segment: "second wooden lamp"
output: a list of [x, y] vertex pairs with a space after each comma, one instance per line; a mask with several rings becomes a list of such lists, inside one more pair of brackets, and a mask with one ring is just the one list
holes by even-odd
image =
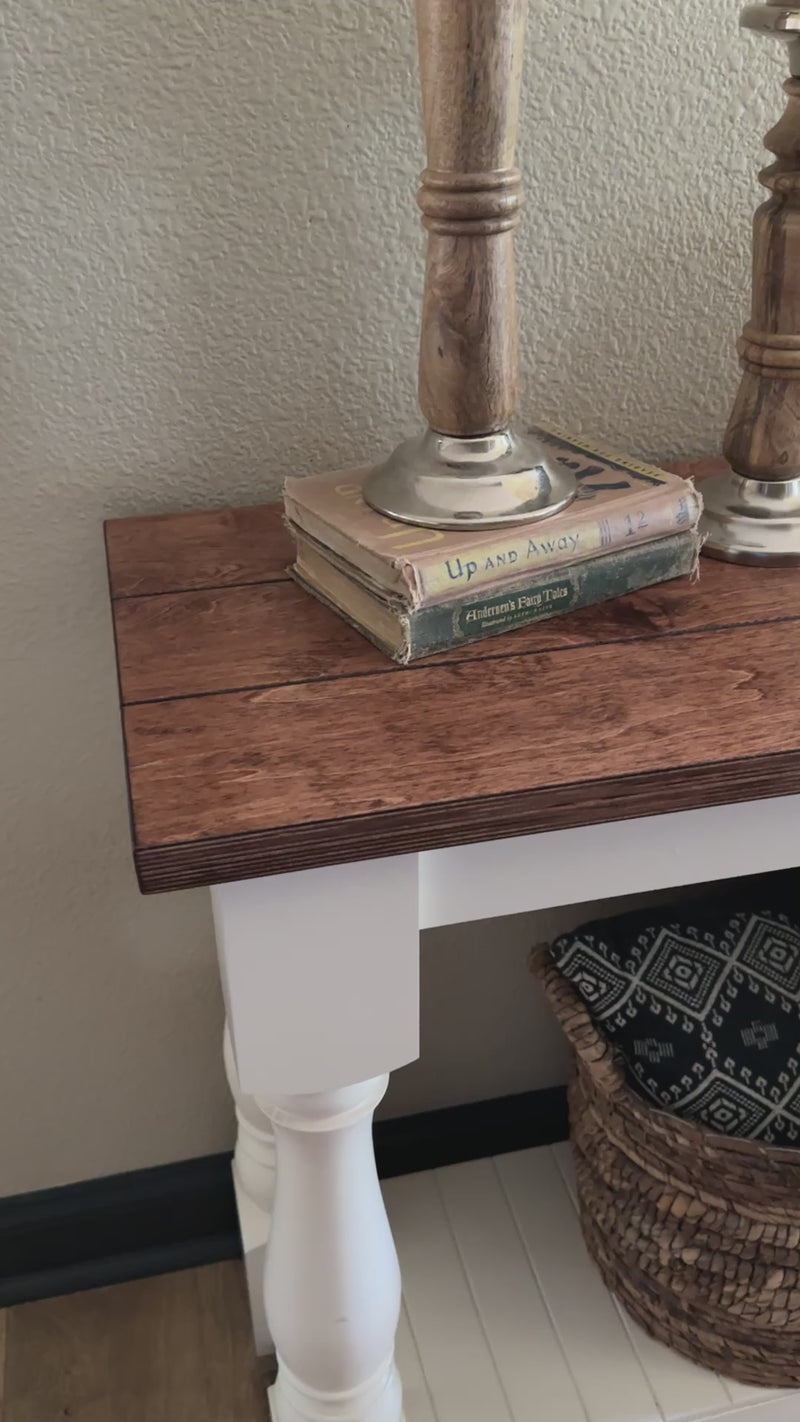
[[776, 159], [759, 175], [770, 196], [754, 216], [752, 310], [738, 347], [743, 373], [723, 446], [731, 470], [703, 484], [705, 555], [727, 560], [758, 564], [800, 564], [800, 4], [750, 4], [742, 14], [742, 26], [758, 33], [777, 36], [789, 42], [791, 77], [784, 82], [789, 103], [783, 117], [764, 142]]

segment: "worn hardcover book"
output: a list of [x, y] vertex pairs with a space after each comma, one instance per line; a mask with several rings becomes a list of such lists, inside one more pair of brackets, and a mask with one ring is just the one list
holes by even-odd
[[700, 539], [695, 529], [657, 540], [596, 555], [565, 570], [541, 569], [509, 583], [430, 606], [411, 609], [405, 601], [383, 595], [347, 573], [345, 563], [306, 535], [298, 535], [297, 559], [291, 571], [301, 585], [331, 607], [401, 664], [624, 594], [640, 588], [692, 573], [697, 567]]
[[361, 580], [366, 587], [402, 601], [412, 610], [462, 598], [469, 592], [576, 565], [600, 553], [632, 547], [696, 528], [703, 503], [690, 480], [573, 441], [551, 430], [538, 428], [535, 432], [548, 443], [556, 457], [574, 470], [578, 484], [578, 496], [565, 511], [541, 521], [504, 530], [449, 532], [408, 526], [374, 512], [363, 500], [363, 483], [368, 469], [286, 480], [283, 499], [290, 530], [302, 530], [345, 563], [349, 576]]

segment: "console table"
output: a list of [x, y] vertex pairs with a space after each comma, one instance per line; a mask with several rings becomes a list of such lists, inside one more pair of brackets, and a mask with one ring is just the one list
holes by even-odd
[[240, 1124], [234, 1167], [257, 1348], [278, 1351], [278, 1377], [270, 1395], [274, 1422], [400, 1422], [404, 1377], [406, 1422], [671, 1422], [679, 1417], [796, 1422], [800, 1398], [736, 1387], [672, 1357], [623, 1320], [582, 1253], [566, 1152], [543, 1150], [392, 1181], [386, 1191], [394, 1238], [375, 1171], [370, 1120], [391, 1072], [418, 1055], [418, 957], [420, 928], [797, 865], [800, 860], [800, 581], [795, 571], [704, 563], [699, 584], [680, 580], [400, 669], [286, 577], [291, 551], [277, 505], [111, 521], [106, 531], [135, 864], [143, 893], [210, 885], [228, 1023], [224, 1052]]

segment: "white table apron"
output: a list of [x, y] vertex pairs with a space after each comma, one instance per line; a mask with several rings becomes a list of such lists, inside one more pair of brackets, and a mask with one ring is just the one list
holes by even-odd
[[418, 933], [424, 928], [796, 866], [800, 860], [800, 795], [616, 822], [231, 883], [211, 889], [227, 1018], [225, 1063], [237, 1107], [238, 1133], [234, 1173], [257, 1352], [278, 1354], [278, 1378], [270, 1394], [273, 1422], [398, 1422], [402, 1412], [401, 1388], [393, 1360], [401, 1296], [399, 1268], [376, 1174], [371, 1138], [372, 1115], [392, 1071], [418, 1057]]

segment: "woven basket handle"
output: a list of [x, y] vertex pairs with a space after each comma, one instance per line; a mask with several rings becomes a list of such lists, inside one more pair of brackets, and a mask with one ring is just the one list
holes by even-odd
[[533, 949], [530, 958], [531, 970], [543, 987], [548, 1000], [574, 1051], [598, 1087], [608, 1096], [626, 1090], [625, 1077], [612, 1048], [598, 1030], [581, 998], [553, 962], [548, 944], [540, 944]]

